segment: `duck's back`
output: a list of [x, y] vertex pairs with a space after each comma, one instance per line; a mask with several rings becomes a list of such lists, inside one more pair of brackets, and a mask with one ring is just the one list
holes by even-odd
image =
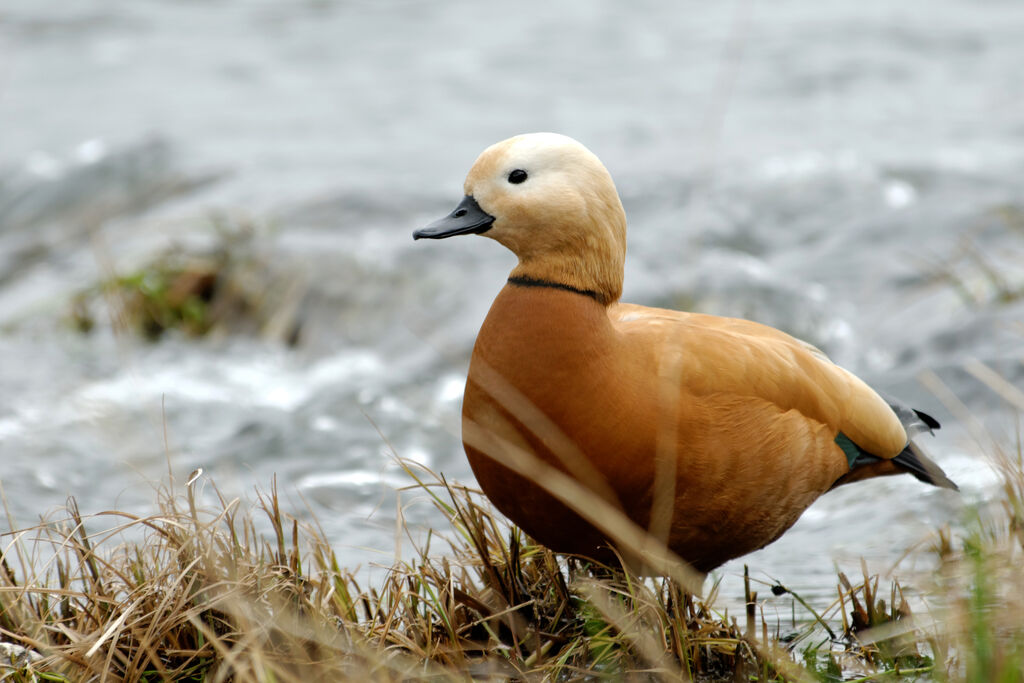
[[895, 458], [907, 444], [907, 434], [898, 417], [882, 397], [856, 376], [835, 364], [818, 348], [772, 327], [747, 320], [645, 307], [631, 304], [615, 304], [609, 308], [609, 318], [620, 333], [636, 335], [638, 347], [682, 350], [686, 357], [680, 375], [680, 384], [691, 393], [726, 393], [763, 398], [784, 409], [793, 409], [844, 434], [865, 450], [881, 458]]

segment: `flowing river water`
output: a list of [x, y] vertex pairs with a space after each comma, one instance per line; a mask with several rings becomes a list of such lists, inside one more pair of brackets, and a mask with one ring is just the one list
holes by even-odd
[[[1024, 149], [1024, 4], [1008, 2], [704, 3], [520, 2], [497, 9], [464, 0], [434, 3], [325, 0], [222, 2], [6, 0], [0, 8], [0, 480], [11, 516], [23, 526], [75, 496], [86, 514], [115, 508], [149, 513], [169, 465], [179, 480], [198, 467], [228, 495], [251, 495], [275, 478], [288, 510], [317, 518], [347, 566], [387, 565], [411, 546], [395, 529], [400, 518], [416, 533], [443, 522], [420, 492], [395, 492], [411, 483], [391, 454], [424, 464], [452, 480], [473, 483], [457, 432], [461, 394], [475, 331], [515, 260], [501, 246], [476, 238], [413, 244], [410, 231], [454, 207], [465, 172], [485, 145], [517, 133], [548, 129], [575, 136], [601, 157], [616, 179], [630, 222], [625, 301], [753, 318], [806, 338], [877, 387], [937, 416], [945, 427], [924, 444], [964, 491], [958, 496], [903, 477], [863, 483], [826, 495], [779, 543], [719, 569], [731, 598], [743, 563], [813, 597], [834, 595], [834, 565], [856, 573], [860, 556], [883, 573], [939, 525], [962, 520], [964, 506], [989, 497], [998, 479], [966, 431], [919, 378], [936, 376], [988, 427], [1011, 443], [1014, 428], [1004, 401], [967, 370], [983, 363], [1019, 389], [1024, 382]], [[194, 341], [173, 334], [151, 344], [101, 321], [90, 334], [78, 334], [67, 322], [72, 297], [116, 272], [129, 272], [169, 245], [208, 245], [213, 217], [254, 226], [253, 247], [268, 266], [301, 282], [305, 293], [298, 345], [239, 334]], [[902, 560], [896, 573], [928, 568], [923, 550]]]

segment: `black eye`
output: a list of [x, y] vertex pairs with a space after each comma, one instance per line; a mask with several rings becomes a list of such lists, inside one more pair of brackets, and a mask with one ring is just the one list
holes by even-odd
[[519, 184], [525, 181], [528, 176], [527, 172], [521, 169], [515, 169], [509, 173], [508, 178], [508, 182], [515, 184]]

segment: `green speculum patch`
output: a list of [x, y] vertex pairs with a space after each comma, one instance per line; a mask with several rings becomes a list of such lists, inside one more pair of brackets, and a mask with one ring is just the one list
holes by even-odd
[[849, 466], [851, 470], [857, 465], [864, 464], [870, 459], [874, 460], [875, 458], [861, 449], [845, 435], [841, 432], [835, 437], [835, 442], [843, 451], [848, 461]]

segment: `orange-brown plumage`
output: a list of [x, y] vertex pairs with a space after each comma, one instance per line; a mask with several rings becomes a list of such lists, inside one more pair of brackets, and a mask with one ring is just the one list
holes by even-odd
[[[591, 513], [588, 501], [557, 494], [538, 473], [548, 467], [563, 472], [702, 572], [776, 540], [818, 496], [845, 481], [901, 471], [897, 464], [908, 456], [908, 433], [888, 403], [856, 377], [829, 361], [820, 351], [777, 330], [753, 322], [618, 303], [625, 252], [625, 217], [611, 178], [595, 156], [570, 138], [538, 133], [503, 141], [483, 152], [465, 183], [467, 207], [415, 234], [419, 238], [480, 231], [514, 250], [520, 261], [491, 307], [474, 346], [463, 405], [464, 446], [479, 484], [500, 510], [535, 538], [554, 549], [609, 561], [612, 534]], [[866, 462], [855, 466], [836, 440], [841, 433], [865, 453]], [[926, 458], [921, 467], [935, 474], [934, 484], [953, 486]]]

